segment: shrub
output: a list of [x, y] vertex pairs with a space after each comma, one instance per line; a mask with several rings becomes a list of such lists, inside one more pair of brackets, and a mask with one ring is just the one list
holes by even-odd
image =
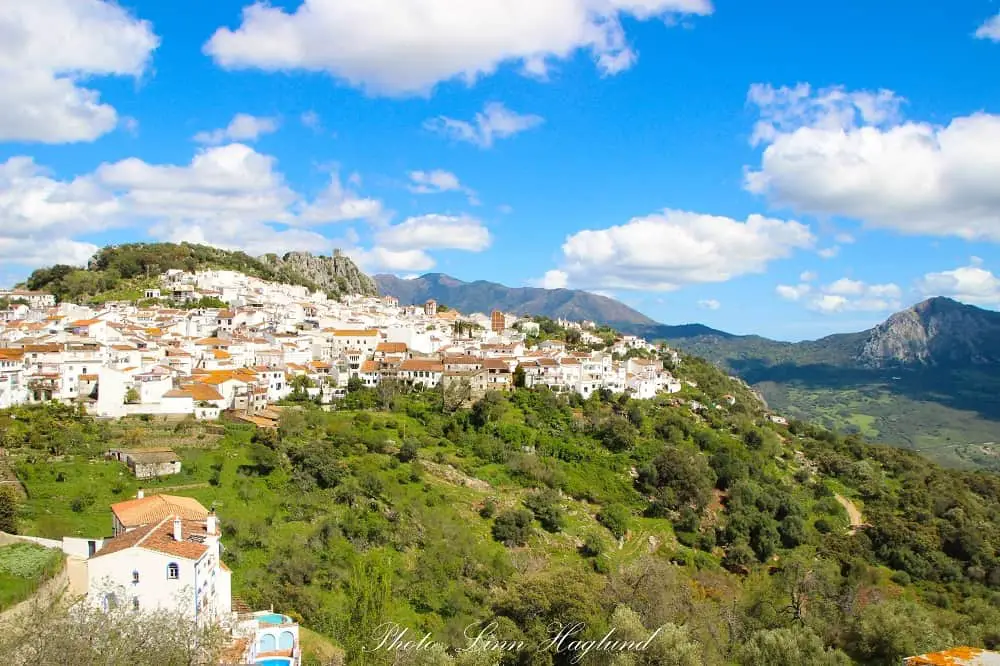
[[626, 507], [620, 504], [615, 503], [607, 506], [597, 515], [597, 520], [613, 534], [615, 538], [620, 539], [624, 537], [628, 529], [630, 513]]
[[406, 440], [401, 446], [398, 453], [398, 459], [402, 462], [408, 462], [418, 457], [418, 447], [416, 443], [410, 440]]
[[492, 518], [496, 514], [497, 508], [497, 504], [493, 498], [487, 498], [484, 502], [479, 512], [481, 517], [487, 519]]
[[581, 552], [585, 557], [598, 557], [604, 553], [605, 549], [605, 543], [599, 534], [591, 532], [585, 537]]
[[524, 503], [546, 531], [555, 533], [561, 531], [565, 526], [566, 521], [565, 516], [559, 504], [559, 497], [557, 492], [552, 490], [545, 490], [530, 494], [525, 498]]
[[532, 533], [531, 524], [533, 517], [530, 511], [524, 509], [504, 511], [497, 516], [492, 529], [494, 539], [508, 546], [521, 546], [525, 544]]

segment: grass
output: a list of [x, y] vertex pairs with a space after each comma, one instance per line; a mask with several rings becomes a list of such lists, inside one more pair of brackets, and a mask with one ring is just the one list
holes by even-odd
[[29, 598], [42, 583], [56, 575], [62, 568], [64, 559], [60, 551], [28, 543], [17, 543], [0, 547], [0, 611], [9, 608]]

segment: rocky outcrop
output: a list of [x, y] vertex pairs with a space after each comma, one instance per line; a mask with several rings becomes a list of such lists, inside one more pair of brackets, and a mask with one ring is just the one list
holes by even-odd
[[860, 351], [858, 359], [861, 364], [868, 367], [911, 366], [916, 365], [930, 366], [950, 364], [961, 365], [982, 365], [1000, 362], [1000, 313], [993, 312], [962, 304], [947, 298], [939, 297], [927, 300], [893, 315], [883, 323], [871, 330]]
[[284, 255], [268, 254], [258, 258], [261, 262], [283, 276], [297, 276], [314, 284], [327, 293], [338, 296], [360, 294], [372, 296], [378, 294], [378, 289], [374, 280], [359, 269], [352, 260], [335, 250], [333, 256], [314, 255], [307, 252], [291, 252]]

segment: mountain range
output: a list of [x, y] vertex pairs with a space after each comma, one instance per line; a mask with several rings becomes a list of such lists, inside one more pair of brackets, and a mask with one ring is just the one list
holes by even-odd
[[630, 329], [658, 325], [652, 319], [614, 299], [584, 291], [565, 289], [548, 289], [528, 287], [513, 288], [487, 281], [464, 282], [440, 273], [431, 273], [412, 279], [404, 279], [388, 274], [375, 275], [375, 280], [381, 293], [398, 298], [401, 304], [421, 304], [431, 299], [465, 313], [483, 312], [488, 314], [493, 308], [516, 314], [547, 316], [554, 319], [563, 318], [577, 321], [590, 320], [620, 329]]
[[510, 288], [489, 281], [465, 282], [438, 273], [407, 280], [388, 275], [375, 276], [380, 292], [398, 297], [401, 303], [418, 304], [432, 298], [464, 312], [488, 312], [495, 308], [510, 312], [593, 321], [655, 340], [662, 340], [684, 351], [708, 359], [753, 384], [773, 408], [793, 417], [816, 420], [827, 426], [859, 433], [876, 441], [919, 450], [941, 462], [959, 466], [1000, 468], [1000, 453], [982, 443], [1000, 442], [1000, 314], [937, 296], [895, 314], [872, 329], [795, 343], [777, 341], [754, 335], [735, 335], [699, 324], [664, 325], [611, 298], [571, 289]]

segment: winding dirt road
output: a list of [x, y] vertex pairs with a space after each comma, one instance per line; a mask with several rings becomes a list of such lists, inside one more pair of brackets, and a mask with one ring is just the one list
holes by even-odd
[[865, 524], [861, 513], [852, 501], [837, 493], [834, 498], [842, 505], [848, 514], [852, 533]]

